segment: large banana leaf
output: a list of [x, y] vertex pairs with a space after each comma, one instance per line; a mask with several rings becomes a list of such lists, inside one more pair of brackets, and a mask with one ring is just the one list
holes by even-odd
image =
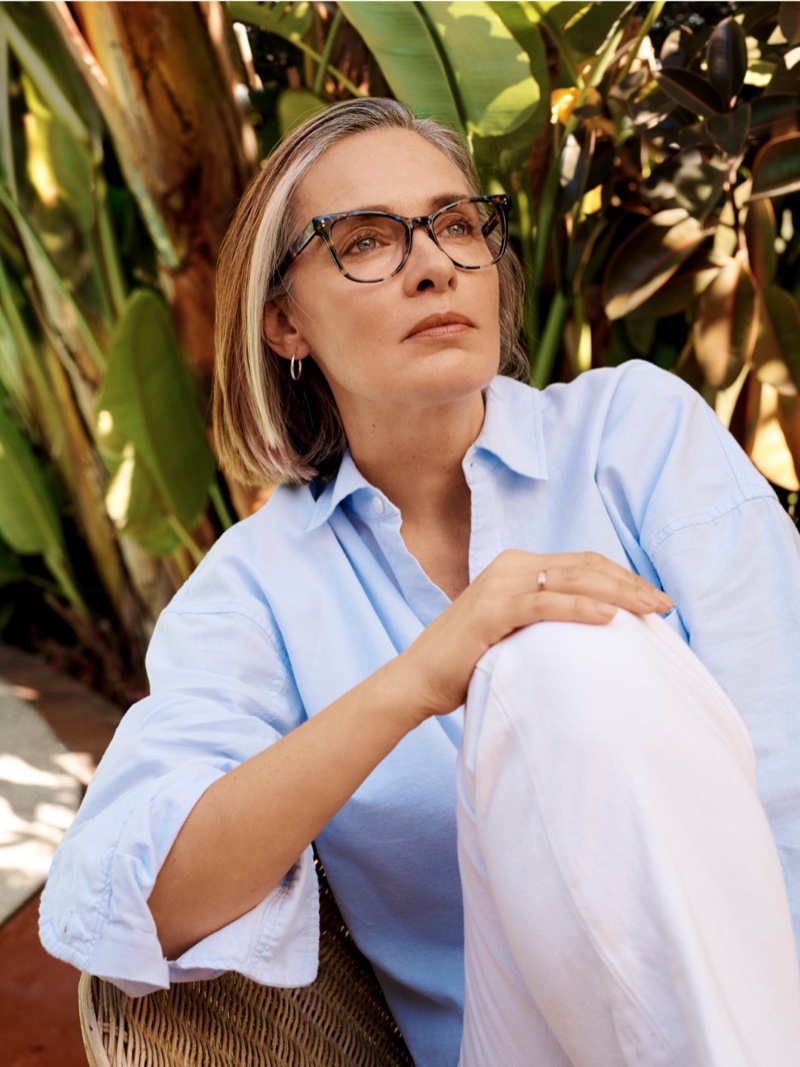
[[489, 3], [348, 2], [338, 5], [372, 51], [395, 95], [421, 115], [433, 116], [463, 130], [467, 136], [492, 137], [510, 133], [533, 118], [544, 94], [531, 73], [528, 57]]
[[139, 290], [132, 295], [112, 338], [107, 373], [98, 402], [98, 433], [112, 443], [121, 439], [130, 442], [156, 489], [164, 515], [174, 516], [184, 528], [193, 528], [207, 503], [209, 488], [215, 468], [214, 458], [206, 441], [202, 416], [197, 403], [195, 387], [186, 369], [170, 313], [163, 300], [153, 290]]
[[74, 582], [69, 565], [58, 510], [43, 470], [29, 443], [5, 410], [4, 396], [0, 394], [0, 536], [18, 555], [41, 555], [56, 578], [65, 596], [76, 609], [86, 616], [87, 611]]

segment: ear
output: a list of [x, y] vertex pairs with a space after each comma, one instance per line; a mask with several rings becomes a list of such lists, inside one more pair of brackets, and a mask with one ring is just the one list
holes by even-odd
[[289, 359], [295, 354], [299, 360], [309, 354], [309, 347], [283, 301], [276, 300], [271, 302], [266, 306], [263, 319], [262, 330], [264, 339], [273, 351], [284, 358]]

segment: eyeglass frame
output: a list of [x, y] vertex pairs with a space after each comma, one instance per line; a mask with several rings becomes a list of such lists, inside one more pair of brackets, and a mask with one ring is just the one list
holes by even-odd
[[[443, 206], [427, 216], [408, 217], [379, 210], [359, 209], [337, 213], [314, 216], [289, 248], [277, 270], [278, 275], [283, 274], [315, 237], [321, 237], [338, 270], [348, 279], [359, 284], [374, 284], [387, 280], [401, 271], [411, 254], [414, 230], [421, 227], [436, 245], [459, 270], [477, 270], [497, 264], [505, 253], [508, 243], [508, 216], [513, 204], [511, 198], [503, 193], [482, 196], [464, 197]], [[361, 215], [375, 216], [392, 219], [403, 224], [406, 231], [406, 245], [400, 264], [390, 273], [379, 279], [360, 279], [349, 274], [340, 261], [333, 245], [331, 234], [334, 223], [340, 220]], [[499, 209], [499, 215], [504, 233], [499, 253], [490, 263], [470, 266], [459, 263], [441, 246], [433, 228], [433, 221], [439, 216], [461, 203], [488, 203]]]

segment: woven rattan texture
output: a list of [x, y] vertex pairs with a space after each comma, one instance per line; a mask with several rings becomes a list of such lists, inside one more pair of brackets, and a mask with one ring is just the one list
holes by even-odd
[[413, 1063], [394, 1022], [370, 966], [356, 948], [342, 920], [327, 884], [320, 880], [321, 935], [319, 976], [311, 986], [287, 991], [263, 986], [232, 972], [206, 982], [175, 984], [168, 990], [132, 1000], [108, 982], [83, 974], [80, 989], [81, 1022], [90, 1063], [97, 1067], [369, 1067], [413, 1067]]

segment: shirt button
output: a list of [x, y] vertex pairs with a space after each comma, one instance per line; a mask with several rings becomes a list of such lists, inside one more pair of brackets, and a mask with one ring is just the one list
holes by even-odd
[[380, 497], [376, 496], [373, 499], [373, 505], [374, 511], [378, 514], [383, 514], [385, 510], [385, 505], [383, 500]]

